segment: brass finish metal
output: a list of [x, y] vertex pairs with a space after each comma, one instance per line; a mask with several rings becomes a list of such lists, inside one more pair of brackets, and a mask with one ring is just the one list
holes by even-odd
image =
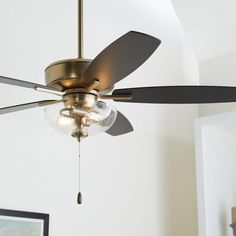
[[69, 59], [67, 60], [59, 61], [52, 64], [48, 66], [45, 70], [45, 76], [46, 84], [51, 87], [58, 89], [61, 91], [64, 91], [69, 89], [78, 88], [86, 88], [91, 85], [91, 81], [81, 80], [81, 78], [83, 74], [91, 62], [91, 60], [81, 59]]
[[77, 123], [77, 129], [72, 133], [72, 137], [77, 138], [77, 139], [80, 143], [81, 139], [81, 138], [85, 138], [88, 137], [88, 134], [86, 129], [84, 129], [84, 125], [86, 122], [86, 118], [83, 116], [75, 116], [74, 118], [75, 120], [76, 125]]
[[120, 100], [125, 100], [129, 101], [127, 100], [132, 100], [132, 95], [130, 94], [126, 94], [128, 95], [100, 95], [99, 98], [104, 99]]
[[77, 198], [77, 202], [80, 206], [82, 203], [82, 196], [81, 192], [79, 192]]
[[95, 79], [90, 85], [91, 86], [88, 86], [85, 90], [85, 92], [89, 92], [88, 93], [96, 88], [99, 84], [99, 80]]
[[72, 116], [73, 108], [62, 108], [64, 109], [60, 110], [59, 114], [60, 112], [60, 116], [67, 118], [74, 118]]
[[79, 109], [83, 109], [88, 110], [92, 108], [96, 105], [97, 100], [97, 96], [93, 94], [89, 93], [75, 93], [73, 94], [68, 94], [63, 97], [65, 101], [64, 104], [66, 108], [71, 108], [72, 106]]
[[5, 107], [0, 108], [0, 114], [5, 114], [20, 111], [25, 110], [42, 106], [45, 106], [53, 104], [60, 103], [63, 101], [61, 100], [44, 100], [42, 101], [32, 102], [28, 103], [15, 105], [11, 106]]
[[94, 90], [89, 91], [91, 92], [86, 92], [86, 87], [85, 89], [83, 88], [77, 88], [73, 89], [70, 89], [66, 90], [64, 95], [68, 94], [81, 93], [88, 93], [93, 94], [97, 96], [99, 94], [98, 91]]
[[65, 92], [57, 91], [45, 88], [37, 87], [37, 85], [34, 89], [37, 91], [46, 93], [53, 94], [58, 96], [62, 96], [65, 95]]
[[78, 0], [78, 58], [83, 58], [83, 0]]
[[81, 140], [81, 138], [85, 138], [88, 137], [88, 134], [82, 131], [83, 130], [80, 130], [73, 132], [71, 136], [75, 138], [80, 142]]
[[39, 107], [40, 106], [44, 106], [51, 105], [64, 102], [64, 100], [55, 100], [57, 101], [51, 100], [47, 100], [49, 101], [42, 101], [38, 102]]

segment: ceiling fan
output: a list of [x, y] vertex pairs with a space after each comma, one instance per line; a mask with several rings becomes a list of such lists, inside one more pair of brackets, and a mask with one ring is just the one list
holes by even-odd
[[[145, 103], [180, 104], [214, 103], [231, 102], [236, 102], [236, 87], [206, 86], [168, 86], [114, 89], [115, 84], [126, 77], [139, 67], [151, 56], [161, 43], [160, 40], [154, 37], [140, 32], [130, 31], [112, 43], [91, 61], [83, 57], [83, 0], [78, 0], [78, 58], [58, 61], [48, 66], [45, 71], [45, 77], [46, 85], [39, 84], [0, 76], [0, 83], [23, 87], [60, 96], [60, 100], [47, 100], [34, 102], [7, 107], [0, 108], [0, 114], [4, 114], [37, 107], [41, 107], [54, 104], [58, 104], [62, 107], [56, 107], [56, 114], [48, 108], [47, 112], [50, 120], [60, 126], [63, 131], [68, 132], [79, 141], [84, 138], [94, 133], [101, 132], [105, 132], [112, 136], [122, 135], [133, 131], [133, 127], [125, 116], [120, 112], [104, 103], [102, 100], [110, 99], [116, 102]], [[82, 202], [80, 193], [78, 197], [78, 203]]]
[[[62, 102], [64, 109], [57, 112], [63, 117], [74, 121], [75, 128], [71, 135], [79, 139], [89, 136], [89, 127], [95, 124], [99, 124], [105, 128], [105, 132], [113, 136], [125, 134], [133, 131], [133, 127], [125, 116], [120, 112], [112, 111], [105, 103], [99, 100], [111, 99], [116, 102], [145, 103], [184, 104], [236, 102], [236, 87], [208, 86], [166, 86], [118, 89], [114, 90], [114, 84], [125, 78], [144, 63], [153, 53], [162, 42], [154, 37], [140, 32], [130, 31], [115, 41], [106, 48], [93, 60], [84, 59], [83, 54], [83, 0], [78, 0], [79, 12], [78, 23], [78, 58], [58, 61], [48, 66], [45, 71], [46, 86], [26, 81], [18, 80], [2, 76], [0, 76], [0, 83], [24, 87], [61, 96], [61, 100], [47, 100], [34, 102], [7, 107], [0, 108], [0, 114], [4, 114], [32, 108], [36, 107], [45, 106]], [[101, 119], [100, 113], [105, 113]], [[108, 95], [111, 91], [112, 95]]]

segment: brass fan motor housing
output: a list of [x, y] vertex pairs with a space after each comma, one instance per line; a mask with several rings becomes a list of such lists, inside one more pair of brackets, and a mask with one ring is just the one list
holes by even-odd
[[63, 97], [65, 100], [64, 104], [66, 108], [74, 107], [79, 109], [88, 110], [92, 109], [96, 104], [98, 99], [96, 94], [90, 93], [84, 93], [78, 92], [80, 93], [73, 93], [64, 95]]
[[46, 85], [61, 90], [59, 91], [64, 91], [69, 89], [80, 88], [85, 88], [89, 85], [84, 80], [80, 80], [83, 74], [90, 64], [92, 60], [90, 60], [78, 58], [79, 59], [70, 59], [58, 61], [51, 64], [45, 69], [45, 79]]

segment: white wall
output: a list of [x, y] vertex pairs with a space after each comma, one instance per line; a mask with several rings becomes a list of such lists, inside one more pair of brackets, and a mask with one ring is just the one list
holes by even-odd
[[[197, 106], [192, 106], [121, 104], [115, 106], [128, 116], [136, 131], [129, 135], [113, 138], [104, 134], [85, 140], [82, 145], [82, 186], [84, 201], [82, 206], [76, 206], [77, 182], [77, 142], [71, 138], [59, 135], [46, 124], [42, 110], [38, 109], [0, 116], [1, 143], [0, 168], [0, 207], [51, 213], [50, 236], [71, 235], [117, 235], [182, 236], [197, 235], [196, 204], [194, 152], [193, 143], [193, 120], [198, 114]], [[187, 84], [198, 84], [198, 65], [170, 2], [166, 0], [128, 1], [114, 1], [104, 0], [98, 1], [86, 0], [85, 5], [85, 52], [88, 57], [92, 58], [109, 43], [131, 29], [145, 32], [160, 38], [163, 42], [160, 48], [145, 65], [123, 81], [119, 83], [117, 87]], [[0, 46], [0, 74], [34, 82], [43, 83], [43, 70], [50, 63], [57, 60], [76, 56], [76, 1], [56, 0], [27, 0], [17, 1], [0, 1], [0, 27], [1, 31]], [[23, 89], [0, 85], [0, 106], [45, 98], [49, 97]]]
[[229, 226], [231, 223], [231, 207], [236, 206], [236, 186], [235, 161], [236, 149], [235, 145], [236, 139], [236, 128], [235, 123], [236, 113], [232, 111], [232, 113], [217, 115], [204, 118], [198, 120], [196, 128], [197, 133], [196, 138], [196, 157], [198, 173], [197, 177], [198, 183], [198, 194], [199, 218], [199, 236], [208, 236], [212, 235], [219, 236], [228, 236], [232, 235], [232, 230]]
[[[210, 59], [199, 63], [199, 72], [200, 84], [210, 85], [227, 86], [236, 86], [236, 69], [235, 67], [236, 53], [234, 52], [227, 54]], [[236, 107], [236, 103], [225, 103], [221, 104], [210, 104], [200, 105], [199, 108], [199, 112], [200, 116], [204, 116], [223, 113], [226, 112], [235, 111]]]
[[[201, 0], [197, 1], [193, 0], [172, 0], [172, 2], [190, 43], [199, 61], [199, 83], [202, 85], [235, 86], [236, 86], [236, 71], [235, 62], [236, 58], [235, 45], [235, 38], [236, 36], [235, 27], [230, 23], [235, 21], [235, 10], [236, 6], [235, 1], [231, 0], [226, 1], [220, 0], [215, 1], [213, 0]], [[205, 116], [233, 111], [235, 110], [235, 103], [225, 103], [223, 104], [207, 104], [199, 106], [199, 116]]]
[[[235, 147], [236, 135], [222, 129], [216, 128], [209, 128], [204, 130], [203, 135], [203, 158], [205, 161], [204, 166], [205, 174], [206, 212], [206, 221], [208, 226], [207, 231], [207, 235], [213, 235], [220, 236], [225, 235], [232, 236], [232, 229], [228, 226], [231, 222], [231, 207], [236, 205], [236, 198], [235, 200], [236, 192], [235, 171], [234, 169], [235, 165], [235, 161], [236, 149]], [[224, 141], [222, 145], [223, 139]]]
[[[199, 236], [225, 235], [233, 235], [229, 227], [230, 219], [230, 207], [235, 204], [234, 182], [235, 131], [235, 123], [236, 115], [230, 112], [236, 111], [236, 103], [225, 103], [221, 104], [205, 104], [199, 106], [199, 116], [203, 117], [196, 122], [196, 151], [197, 183], [199, 226]], [[236, 70], [235, 63], [236, 59], [235, 46], [236, 29], [232, 23], [236, 20], [235, 16], [236, 2], [232, 0], [225, 1], [221, 0], [213, 1], [215, 0], [172, 0], [172, 2], [190, 43], [194, 50], [199, 62], [199, 85], [206, 85], [231, 86], [236, 86]], [[221, 130], [223, 122], [224, 129], [227, 127], [227, 131]]]

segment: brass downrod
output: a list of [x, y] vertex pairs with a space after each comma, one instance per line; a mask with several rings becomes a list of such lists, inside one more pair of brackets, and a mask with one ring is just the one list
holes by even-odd
[[78, 0], [78, 58], [81, 59], [83, 58], [83, 0]]

